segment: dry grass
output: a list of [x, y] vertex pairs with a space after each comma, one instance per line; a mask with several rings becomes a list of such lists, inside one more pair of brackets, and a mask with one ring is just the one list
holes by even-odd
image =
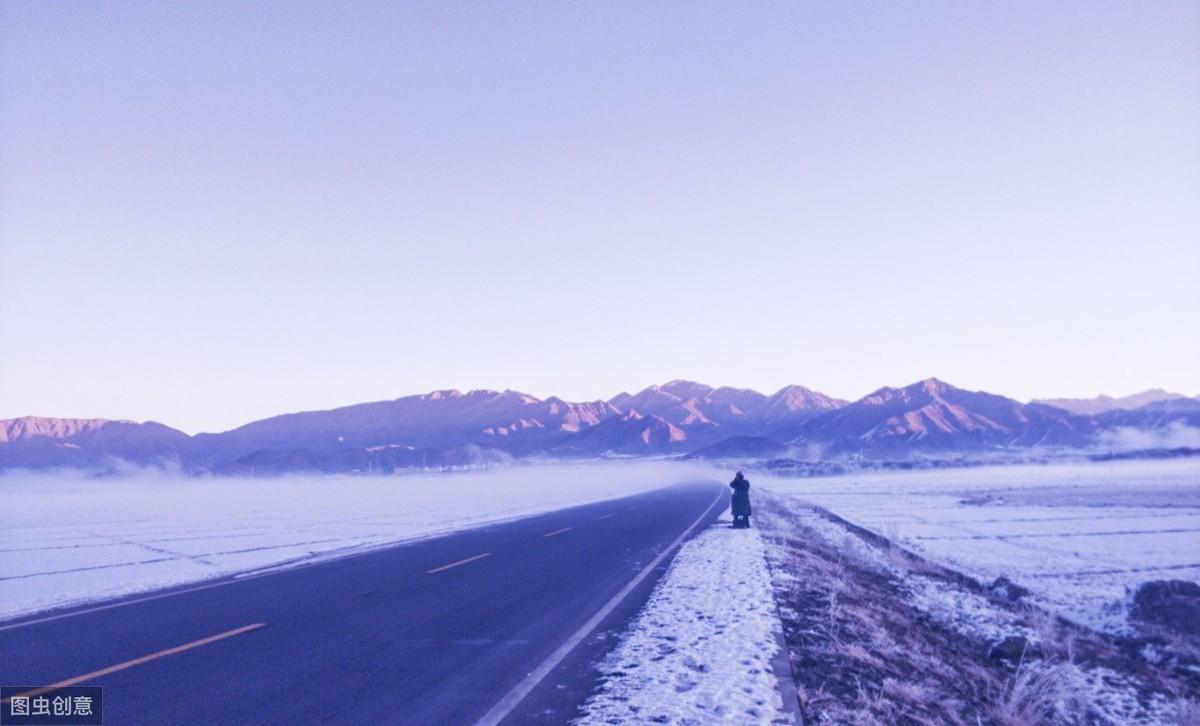
[[[1085, 669], [1107, 668], [1139, 684], [1139, 698], [1156, 699], [1174, 711], [1166, 720], [1188, 726], [1200, 726], [1200, 711], [1194, 681], [1133, 654], [1138, 647], [1071, 624], [1029, 603], [1011, 601], [989, 593], [982, 585], [895, 545], [898, 529], [885, 523], [888, 538], [845, 523], [821, 509], [809, 512], [846, 527], [846, 534], [829, 540], [775, 500], [760, 498], [758, 522], [765, 536], [789, 652], [807, 724], [941, 724], [1002, 725], [1104, 723], [1100, 701], [1094, 711], [1086, 699]], [[909, 574], [920, 574], [987, 597], [997, 609], [1009, 612], [1017, 633], [1028, 632], [1032, 644], [1017, 664], [988, 659], [989, 644], [962, 634], [915, 607], [904, 586]], [[1162, 637], [1154, 640], [1164, 651], [1195, 652], [1191, 636]], [[876, 557], [863, 554], [865, 545], [883, 555], [886, 566]]]
[[1045, 662], [1029, 663], [1022, 660], [1014, 674], [1000, 685], [999, 693], [991, 693], [989, 714], [996, 722], [1005, 726], [1033, 726], [1050, 723], [1079, 723], [1087, 714], [1087, 704], [1080, 701], [1077, 690], [1073, 686], [1074, 666]]
[[885, 678], [883, 684], [883, 692], [892, 698], [914, 705], [924, 705], [939, 696], [925, 684], [901, 681], [893, 678]]
[[852, 643], [845, 646], [845, 654], [849, 658], [861, 661], [874, 668], [881, 668], [885, 666], [884, 661], [857, 643]]
[[964, 674], [960, 659], [976, 663], [982, 658], [978, 645], [946, 630], [931, 627], [928, 622], [914, 623], [921, 615], [904, 604], [893, 574], [873, 561], [860, 560], [851, 554], [860, 550], [856, 543], [825, 544], [818, 536], [762, 506], [759, 524], [773, 546], [768, 551], [786, 557], [773, 563], [773, 569], [788, 573], [776, 583], [787, 583], [781, 601], [785, 630], [807, 722], [819, 724], [977, 724], [986, 715], [974, 702], [973, 691], [985, 688], [984, 663]]

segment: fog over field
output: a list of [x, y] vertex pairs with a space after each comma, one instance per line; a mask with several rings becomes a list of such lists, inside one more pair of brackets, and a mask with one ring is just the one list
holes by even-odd
[[298, 564], [575, 505], [629, 495], [678, 482], [717, 478], [718, 472], [705, 466], [645, 462], [580, 466], [532, 466], [484, 471], [387, 477], [293, 476], [272, 479], [212, 478], [191, 479], [147, 470], [125, 477], [91, 479], [68, 473], [48, 474], [10, 473], [0, 478], [0, 617], [10, 617], [72, 603], [89, 601], [286, 564]]
[[[730, 470], [675, 462], [527, 466], [471, 472], [383, 477], [186, 478], [146, 470], [124, 477], [91, 479], [69, 474], [10, 473], [0, 478], [0, 617], [283, 565], [300, 564], [564, 507], [632, 494], [682, 481], [728, 481]], [[1123, 630], [1127, 592], [1152, 579], [1200, 579], [1200, 460], [1189, 459], [1036, 466], [1009, 466], [786, 479], [749, 472], [755, 488], [821, 506], [933, 560], [985, 581], [1004, 575], [1030, 589], [1039, 602], [1080, 623], [1111, 631]]]

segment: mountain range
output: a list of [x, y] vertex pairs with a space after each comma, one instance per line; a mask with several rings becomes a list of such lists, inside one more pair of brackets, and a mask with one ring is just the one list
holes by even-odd
[[25, 417], [0, 421], [0, 469], [111, 468], [116, 463], [177, 466], [191, 473], [272, 474], [294, 471], [386, 473], [405, 468], [484, 464], [515, 459], [556, 459], [685, 455], [700, 458], [769, 458], [797, 451], [829, 457], [900, 457], [1045, 448], [1082, 449], [1113, 441], [1111, 432], [1130, 428], [1151, 431], [1200, 426], [1200, 401], [1156, 389], [1124, 398], [1062, 399], [1024, 403], [991, 393], [967, 391], [932, 378], [900, 388], [884, 387], [850, 403], [797, 385], [771, 393], [678, 380], [598, 401], [571, 402], [555, 397], [543, 399], [511, 390], [441, 391], [320, 411], [291, 413], [255, 421], [226, 432], [190, 435], [155, 422]]
[[1157, 388], [1122, 397], [1113, 397], [1102, 395], [1088, 399], [1068, 398], [1046, 399], [1035, 400], [1034, 402], [1054, 406], [1076, 414], [1092, 415], [1120, 409], [1125, 410], [1132, 410], [1149, 404], [1174, 400], [1187, 399], [1184, 395]]

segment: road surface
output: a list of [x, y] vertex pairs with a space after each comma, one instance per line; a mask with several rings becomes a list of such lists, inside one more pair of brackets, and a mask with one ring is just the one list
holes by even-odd
[[711, 483], [674, 486], [630, 497], [576, 507], [337, 560], [245, 578], [235, 578], [0, 624], [0, 685], [45, 686], [88, 676], [79, 684], [103, 686], [105, 724], [272, 723], [423, 724], [564, 723], [597, 682], [593, 665], [614, 643], [670, 561], [673, 546], [692, 528], [708, 527], [727, 502], [723, 488]]

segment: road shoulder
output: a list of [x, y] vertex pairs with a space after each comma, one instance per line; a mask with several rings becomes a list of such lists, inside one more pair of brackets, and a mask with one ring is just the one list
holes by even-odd
[[624, 722], [707, 722], [722, 720], [746, 723], [793, 723], [793, 715], [785, 708], [776, 673], [781, 631], [765, 559], [764, 544], [758, 530], [733, 530], [727, 513], [683, 546], [669, 569], [615, 650], [598, 666], [603, 676], [599, 687], [582, 707], [581, 724]]

